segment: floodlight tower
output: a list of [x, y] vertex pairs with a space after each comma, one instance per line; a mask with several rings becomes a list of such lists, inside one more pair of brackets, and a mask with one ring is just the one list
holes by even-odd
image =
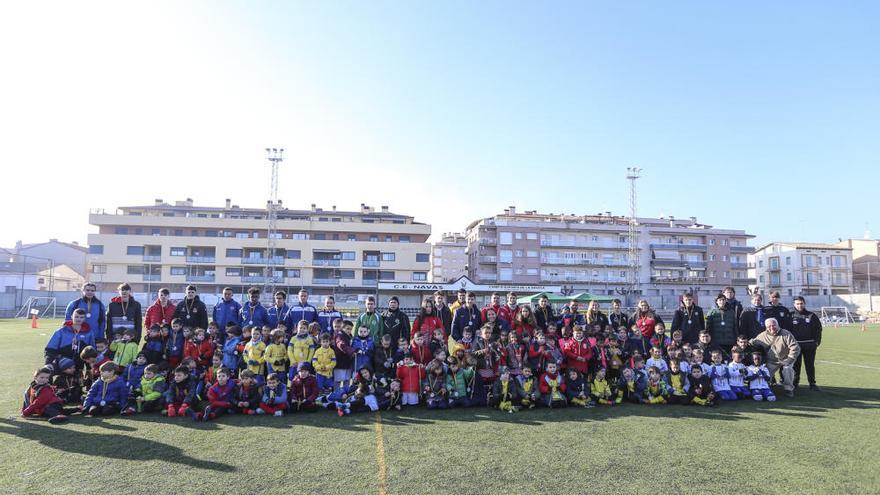
[[278, 264], [276, 256], [277, 220], [277, 211], [280, 205], [278, 198], [278, 175], [280, 163], [283, 161], [284, 148], [266, 148], [266, 157], [271, 166], [271, 172], [269, 196], [267, 203], [268, 230], [267, 235], [267, 261], [265, 271], [265, 280], [263, 288], [264, 298], [267, 295], [271, 298], [275, 290], [275, 269]]
[[638, 274], [640, 266], [639, 259], [638, 238], [637, 201], [636, 182], [641, 176], [642, 169], [635, 167], [627, 167], [627, 179], [630, 183], [630, 216], [628, 228], [628, 252], [630, 264], [630, 268], [627, 279], [628, 291], [631, 295], [639, 289], [639, 279]]

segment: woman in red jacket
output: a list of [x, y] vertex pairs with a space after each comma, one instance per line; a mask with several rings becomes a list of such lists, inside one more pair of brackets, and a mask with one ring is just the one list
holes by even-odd
[[635, 325], [638, 329], [645, 343], [646, 348], [649, 348], [651, 338], [654, 334], [655, 325], [659, 323], [663, 323], [663, 321], [649, 305], [647, 301], [643, 299], [638, 302], [638, 306], [632, 317], [630, 325]]
[[144, 322], [144, 328], [149, 329], [153, 324], [157, 324], [161, 327], [162, 326], [170, 325], [176, 308], [174, 304], [169, 301], [170, 291], [166, 288], [161, 288], [158, 292], [157, 300], [147, 309]]
[[434, 330], [439, 328], [444, 332], [444, 341], [447, 337], [445, 329], [442, 321], [438, 316], [434, 306], [434, 302], [429, 298], [425, 298], [422, 304], [420, 313], [413, 322], [411, 335], [415, 336], [416, 333], [422, 333], [425, 342], [429, 342], [432, 339]]
[[523, 335], [527, 335], [531, 338], [534, 337], [534, 332], [537, 326], [537, 323], [531, 307], [528, 305], [523, 305], [514, 317], [513, 330], [521, 341]]

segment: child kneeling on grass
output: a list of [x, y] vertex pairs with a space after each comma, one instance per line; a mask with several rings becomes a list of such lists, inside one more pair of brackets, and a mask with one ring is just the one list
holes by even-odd
[[63, 407], [63, 400], [56, 395], [54, 387], [48, 383], [52, 374], [52, 369], [47, 367], [42, 367], [35, 371], [33, 380], [24, 395], [24, 401], [21, 412], [22, 417], [43, 417], [48, 418], [48, 422], [52, 424], [57, 424], [68, 420], [68, 416]]
[[[166, 408], [161, 412], [169, 417], [182, 416], [189, 413], [187, 412], [195, 400], [196, 386], [196, 381], [191, 376], [188, 369], [184, 366], [178, 366], [173, 373], [173, 379], [167, 388], [164, 395], [164, 400]], [[219, 376], [219, 369], [217, 373]]]
[[88, 418], [95, 415], [132, 414], [136, 411], [131, 407], [127, 407], [129, 391], [123, 380], [118, 377], [118, 368], [116, 363], [108, 361], [100, 366], [100, 378], [91, 387], [83, 404], [83, 410]]
[[233, 394], [235, 390], [236, 384], [234, 380], [230, 380], [231, 372], [228, 368], [222, 368], [216, 372], [216, 382], [208, 389], [207, 394], [208, 403], [201, 412], [196, 412], [194, 408], [189, 408], [187, 413], [195, 420], [207, 421], [218, 417], [224, 414], [234, 413], [233, 406], [234, 398]]
[[149, 412], [159, 410], [161, 407], [162, 396], [166, 387], [164, 377], [158, 373], [159, 367], [155, 364], [150, 364], [145, 367], [143, 375], [140, 381], [140, 387], [135, 399], [137, 412]]
[[703, 373], [702, 367], [698, 366], [693, 366], [691, 370], [690, 382], [688, 395], [691, 403], [704, 406], [714, 406], [717, 404], [715, 400], [716, 398], [712, 383], [708, 376]]
[[300, 362], [296, 369], [296, 375], [291, 378], [288, 395], [290, 400], [291, 408], [291, 412], [297, 412], [304, 411], [313, 412], [318, 409], [316, 402], [319, 392], [316, 378], [311, 373], [311, 365], [307, 362]]
[[233, 395], [234, 408], [236, 412], [248, 415], [255, 415], [262, 396], [260, 388], [256, 382], [254, 373], [250, 370], [242, 370]]
[[499, 370], [499, 379], [494, 382], [492, 386], [492, 390], [488, 398], [488, 403], [490, 407], [496, 408], [509, 413], [517, 412], [522, 405], [524, 395], [519, 383], [516, 379], [512, 379], [509, 368], [502, 366]]

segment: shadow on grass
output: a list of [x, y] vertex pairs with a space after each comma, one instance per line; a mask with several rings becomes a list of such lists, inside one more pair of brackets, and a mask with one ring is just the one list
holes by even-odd
[[[235, 467], [219, 462], [205, 461], [187, 456], [179, 447], [152, 440], [140, 438], [133, 442], [131, 437], [125, 434], [92, 432], [85, 432], [51, 425], [39, 421], [0, 419], [0, 433], [6, 434], [38, 442], [44, 446], [65, 452], [101, 457], [139, 461], [156, 460], [181, 464], [189, 467], [214, 471], [231, 472], [235, 471]], [[137, 429], [127, 427], [119, 428], [120, 425], [113, 425], [112, 429], [127, 431], [134, 431]], [[100, 422], [106, 428], [110, 423]], [[138, 448], [131, 448], [134, 444]]]

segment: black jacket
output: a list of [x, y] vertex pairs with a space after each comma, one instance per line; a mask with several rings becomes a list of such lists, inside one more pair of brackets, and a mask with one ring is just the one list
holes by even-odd
[[105, 336], [109, 345], [112, 341], [115, 335], [121, 335], [126, 328], [132, 328], [132, 323], [135, 334], [135, 338], [131, 341], [140, 344], [142, 333], [142, 319], [143, 315], [140, 303], [130, 297], [128, 302], [125, 305], [125, 311], [123, 311], [123, 305], [119, 297], [114, 297], [112, 301], [107, 305]]
[[557, 320], [557, 317], [552, 308], [548, 305], [544, 310], [539, 306], [535, 307], [534, 313], [537, 325], [542, 331], [546, 331], [548, 324]]
[[803, 313], [796, 311], [791, 312], [792, 322], [792, 328], [791, 332], [798, 342], [802, 349], [814, 349], [820, 345], [822, 333], [822, 325], [819, 317], [814, 313], [805, 310]]
[[692, 305], [689, 312], [682, 304], [675, 312], [671, 326], [671, 332], [681, 329], [683, 341], [693, 344], [697, 343], [699, 339], [699, 332], [705, 329], [705, 318], [702, 307], [696, 305]]
[[[386, 310], [382, 313], [383, 325], [383, 335], [390, 335], [392, 340], [391, 343], [392, 348], [396, 350], [398, 345], [398, 340], [402, 337], [409, 341], [411, 325], [408, 316], [399, 309], [395, 311]], [[373, 342], [377, 349], [381, 346], [381, 342]]]
[[[208, 325], [208, 313], [205, 305], [196, 294], [192, 302], [188, 302], [185, 298], [177, 304], [173, 317], [181, 320], [183, 326], [193, 328], [198, 328], [207, 329]], [[225, 332], [225, 329], [220, 328], [219, 332]]]
[[437, 310], [438, 316], [441, 320], [447, 336], [450, 334], [453, 320], [453, 315], [448, 305], [444, 305], [443, 307]]
[[631, 327], [628, 316], [622, 312], [618, 314], [611, 312], [608, 317], [609, 323], [616, 332], [621, 326], [627, 329]]
[[772, 305], [764, 307], [765, 313], [765, 318], [775, 318], [778, 322], [781, 328], [792, 331], [792, 315], [788, 308], [780, 304], [775, 306]]
[[769, 317], [765, 306], [761, 306], [761, 318], [757, 317], [759, 312], [757, 307], [750, 308], [743, 311], [740, 317], [739, 329], [739, 333], [747, 336], [751, 340], [765, 330], [764, 321]]

